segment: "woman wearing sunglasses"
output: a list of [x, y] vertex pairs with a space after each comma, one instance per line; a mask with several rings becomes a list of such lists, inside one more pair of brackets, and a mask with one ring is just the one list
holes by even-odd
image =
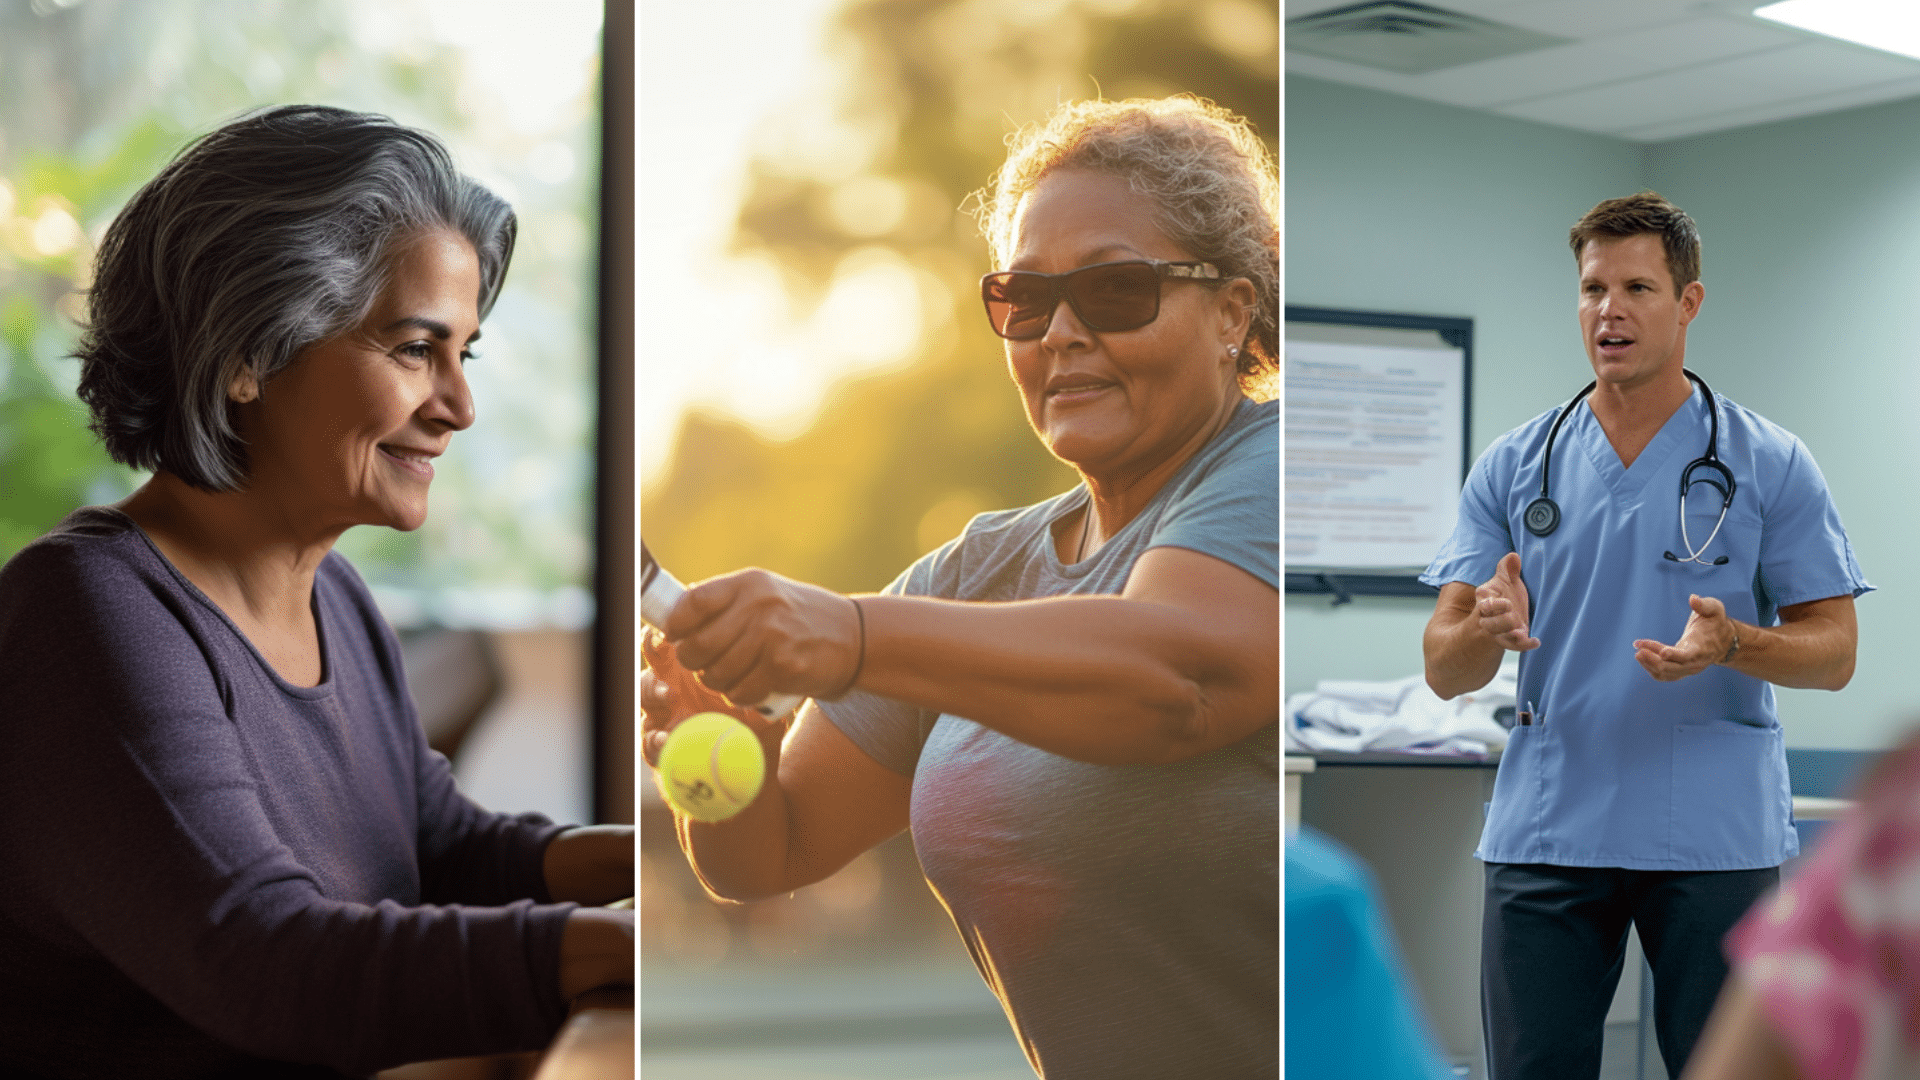
[[[1039, 1073], [1047, 1077], [1271, 1077], [1277, 1070], [1278, 403], [1252, 399], [1276, 382], [1278, 183], [1272, 158], [1244, 122], [1202, 101], [1176, 100], [1073, 103], [1019, 137], [984, 204], [983, 223], [998, 270], [982, 279], [983, 303], [1034, 431], [1084, 482], [1043, 504], [977, 516], [961, 535], [909, 567], [882, 594], [851, 598], [752, 569], [696, 584], [669, 616], [642, 687], [649, 760], [674, 721], [719, 707], [757, 727], [769, 756], [770, 778], [758, 800], [727, 823], [680, 822], [682, 842], [700, 877], [721, 897], [773, 897], [823, 879], [877, 843], [911, 826], [920, 859]], [[742, 708], [776, 691], [812, 696], [789, 733]]]

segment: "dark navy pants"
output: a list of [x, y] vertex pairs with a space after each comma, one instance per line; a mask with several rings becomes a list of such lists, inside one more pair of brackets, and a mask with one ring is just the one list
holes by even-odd
[[1599, 1074], [1605, 1019], [1622, 971], [1629, 926], [1636, 926], [1654, 976], [1654, 1017], [1658, 1044], [1670, 1075], [1680, 1076], [1728, 974], [1721, 941], [1756, 900], [1779, 881], [1779, 868], [1710, 872], [1681, 872], [1488, 863], [1482, 939], [1482, 1004], [1491, 1080], [1594, 1080]]

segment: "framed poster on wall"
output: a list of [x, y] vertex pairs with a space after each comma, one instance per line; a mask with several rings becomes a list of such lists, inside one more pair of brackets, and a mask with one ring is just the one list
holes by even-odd
[[1416, 580], [1453, 529], [1461, 485], [1471, 464], [1469, 421], [1473, 326], [1470, 318], [1288, 306], [1285, 313], [1285, 556], [1288, 592], [1332, 593], [1339, 604], [1353, 595], [1431, 596], [1436, 591]]

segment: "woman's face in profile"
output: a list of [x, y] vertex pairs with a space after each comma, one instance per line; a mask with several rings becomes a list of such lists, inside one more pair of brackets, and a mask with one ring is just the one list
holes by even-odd
[[[1238, 323], [1243, 281], [1219, 288], [1168, 279], [1162, 283], [1159, 313], [1155, 321], [1129, 331], [1098, 332], [1088, 329], [1067, 302], [1058, 303], [1046, 333], [1033, 341], [1007, 341], [1008, 362], [1034, 430], [1056, 456], [1095, 476], [1123, 476], [1153, 468], [1206, 432], [1238, 401], [1237, 384], [1227, 346], [1240, 340], [1231, 328]], [[1096, 263], [1126, 260], [1194, 261], [1197, 257], [1168, 239], [1153, 222], [1153, 204], [1115, 176], [1067, 169], [1048, 175], [1023, 199], [1014, 226], [1015, 246], [1007, 269], [1059, 274]]]
[[276, 499], [291, 519], [322, 527], [376, 524], [410, 531], [425, 522], [434, 459], [446, 450], [453, 433], [473, 423], [474, 408], [462, 368], [471, 342], [479, 336], [480, 272], [472, 245], [456, 234], [439, 230], [422, 236], [396, 254], [388, 283], [359, 327], [306, 349], [241, 410], [241, 433], [249, 445], [249, 488]]

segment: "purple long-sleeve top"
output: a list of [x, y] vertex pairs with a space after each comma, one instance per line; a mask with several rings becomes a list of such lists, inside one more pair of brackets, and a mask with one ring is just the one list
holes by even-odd
[[306, 1063], [319, 1071], [284, 1069], [284, 1075], [361, 1075], [409, 1061], [535, 1048], [549, 1040], [566, 1014], [557, 983], [560, 937], [572, 905], [546, 903], [542, 853], [559, 829], [541, 816], [490, 814], [458, 793], [446, 759], [427, 748], [406, 689], [397, 642], [350, 564], [330, 553], [317, 571], [312, 598], [325, 666], [321, 684], [303, 689], [281, 679], [216, 605], [177, 572], [127, 516], [109, 508], [83, 508], [0, 568], [0, 1075], [144, 1077], [281, 1076], [264, 1062]]

